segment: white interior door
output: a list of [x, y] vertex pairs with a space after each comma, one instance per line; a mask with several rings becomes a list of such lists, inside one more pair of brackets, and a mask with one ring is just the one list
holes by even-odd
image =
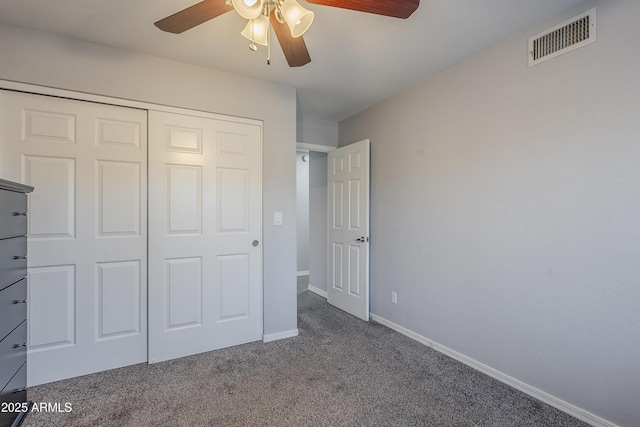
[[368, 139], [328, 152], [328, 269], [327, 274], [328, 282], [328, 302], [336, 307], [364, 320], [369, 321], [369, 189], [370, 143]]
[[1, 90], [0, 95], [0, 177], [33, 185], [36, 189], [29, 196], [28, 233], [28, 305], [28, 385], [34, 385], [147, 361], [147, 273], [146, 150], [147, 112], [140, 110]]
[[151, 363], [258, 340], [262, 338], [262, 253], [261, 126], [207, 118], [149, 111], [150, 129], [149, 172], [150, 187], [149, 206], [149, 359]]

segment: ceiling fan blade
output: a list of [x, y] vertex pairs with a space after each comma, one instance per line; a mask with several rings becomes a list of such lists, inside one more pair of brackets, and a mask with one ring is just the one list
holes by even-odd
[[225, 4], [225, 0], [205, 0], [154, 23], [155, 26], [164, 31], [176, 34], [179, 34], [229, 11], [233, 9], [233, 7]]
[[393, 17], [405, 19], [409, 17], [419, 6], [419, 0], [306, 0], [310, 3], [353, 10]]
[[279, 22], [275, 16], [275, 14], [271, 14], [270, 18], [272, 26], [284, 53], [285, 56], [290, 67], [299, 67], [309, 63], [311, 59], [305, 43], [302, 37], [293, 38], [287, 25]]

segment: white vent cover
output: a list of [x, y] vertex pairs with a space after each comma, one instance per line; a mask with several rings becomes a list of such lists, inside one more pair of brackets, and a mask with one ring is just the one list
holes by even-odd
[[529, 66], [535, 65], [596, 41], [596, 9], [594, 8], [582, 14], [559, 25], [534, 36], [529, 38]]

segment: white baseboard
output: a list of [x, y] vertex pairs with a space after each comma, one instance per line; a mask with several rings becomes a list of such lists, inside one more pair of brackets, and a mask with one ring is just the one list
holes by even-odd
[[298, 271], [297, 273], [297, 277], [308, 275], [309, 275], [309, 271], [307, 270], [303, 271]]
[[299, 335], [299, 331], [296, 327], [296, 329], [270, 334], [265, 334], [264, 333], [262, 342], [266, 343], [283, 339], [294, 337]]
[[541, 390], [475, 360], [447, 347], [431, 340], [419, 334], [370, 312], [370, 319], [381, 324], [461, 362], [506, 384], [566, 413], [580, 420], [597, 427], [618, 427], [617, 425]]
[[328, 294], [327, 291], [321, 289], [310, 284], [308, 286], [308, 290], [326, 299], [328, 298]]

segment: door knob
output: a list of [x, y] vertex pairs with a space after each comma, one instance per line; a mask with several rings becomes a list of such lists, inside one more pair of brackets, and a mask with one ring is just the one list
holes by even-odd
[[368, 241], [369, 240], [368, 237], [363, 237], [365, 236], [361, 237], [355, 240], [358, 242], [362, 242], [363, 243]]
[[259, 241], [258, 240], [254, 240], [252, 243], [253, 246], [256, 247], [259, 245]]

